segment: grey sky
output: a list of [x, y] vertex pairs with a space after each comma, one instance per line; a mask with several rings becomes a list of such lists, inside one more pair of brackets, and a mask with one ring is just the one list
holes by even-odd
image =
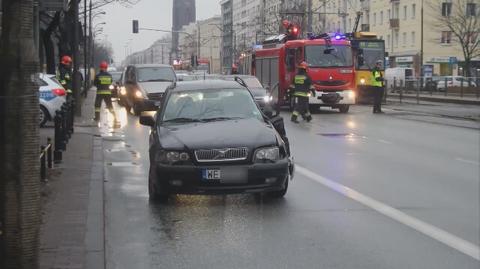
[[[138, 34], [132, 34], [132, 19], [138, 19], [140, 27], [150, 28], [154, 28], [170, 30], [172, 26], [172, 4], [173, 0], [142, 0], [131, 8], [127, 8], [117, 3], [113, 3], [102, 8], [107, 14], [96, 18], [95, 23], [106, 22], [104, 29], [104, 36], [101, 38], [105, 38], [112, 44], [114, 51], [114, 56], [117, 63], [124, 59], [125, 55], [125, 47], [131, 38], [130, 44], [132, 52], [137, 51], [147, 48], [157, 39], [163, 35], [161, 32], [154, 32], [142, 31]], [[220, 14], [220, 0], [196, 0], [197, 20], [205, 19]]]

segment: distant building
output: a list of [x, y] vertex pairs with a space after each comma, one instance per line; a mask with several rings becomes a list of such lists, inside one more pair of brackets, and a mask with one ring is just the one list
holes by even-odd
[[178, 57], [179, 41], [179, 36], [182, 33], [175, 32], [181, 30], [183, 26], [184, 26], [196, 21], [196, 11], [195, 0], [173, 0], [173, 11], [172, 32], [173, 30], [172, 39], [172, 53], [174, 58]]
[[171, 50], [171, 39], [169, 35], [163, 38], [156, 41], [148, 48], [144, 50], [128, 55], [126, 59], [122, 62], [122, 66], [125, 66], [129, 64], [169, 64], [169, 54]]
[[223, 34], [222, 35], [221, 51], [222, 59], [221, 57], [222, 72], [228, 73], [233, 63], [234, 48], [233, 45], [233, 12], [232, 8], [233, 0], [223, 0], [220, 2], [221, 8], [221, 25]]

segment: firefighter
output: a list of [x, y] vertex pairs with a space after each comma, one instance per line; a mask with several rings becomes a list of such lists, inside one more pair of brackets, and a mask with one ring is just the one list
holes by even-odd
[[384, 87], [383, 83], [384, 79], [381, 71], [382, 65], [382, 60], [378, 60], [375, 65], [375, 66], [372, 71], [372, 81], [374, 100], [373, 109], [373, 113], [384, 113], [381, 109], [381, 105], [384, 94]]
[[61, 84], [65, 89], [67, 92], [68, 96], [71, 96], [72, 92], [72, 72], [71, 67], [72, 59], [69, 55], [64, 55], [61, 59], [60, 66], [59, 64], [57, 78]]
[[113, 82], [111, 74], [107, 72], [108, 64], [103, 60], [100, 64], [100, 71], [95, 77], [94, 83], [97, 89], [96, 97], [95, 102], [95, 116], [94, 120], [99, 122], [101, 108], [102, 100], [106, 102], [105, 103], [110, 112], [114, 115], [115, 123], [116, 121], [116, 116], [113, 107], [111, 97], [111, 91], [109, 87]]
[[296, 99], [294, 110], [291, 117], [291, 122], [299, 123], [297, 118], [300, 114], [304, 120], [308, 122], [312, 121], [312, 117], [309, 110], [309, 92], [312, 92], [313, 95], [315, 95], [315, 91], [311, 88], [312, 84], [311, 78], [308, 76], [307, 71], [308, 66], [306, 62], [301, 62], [298, 67], [298, 72], [294, 78], [292, 87], [293, 89], [293, 93], [290, 97]]

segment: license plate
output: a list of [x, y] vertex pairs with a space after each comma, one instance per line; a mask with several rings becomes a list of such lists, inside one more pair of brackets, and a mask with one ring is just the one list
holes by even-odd
[[203, 169], [202, 172], [202, 179], [207, 180], [220, 180], [221, 178], [221, 170], [219, 169]]

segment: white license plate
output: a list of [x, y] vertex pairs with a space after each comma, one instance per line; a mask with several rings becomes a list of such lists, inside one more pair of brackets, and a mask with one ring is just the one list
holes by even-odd
[[207, 180], [220, 180], [221, 178], [221, 170], [219, 169], [203, 169], [202, 172], [202, 179]]

